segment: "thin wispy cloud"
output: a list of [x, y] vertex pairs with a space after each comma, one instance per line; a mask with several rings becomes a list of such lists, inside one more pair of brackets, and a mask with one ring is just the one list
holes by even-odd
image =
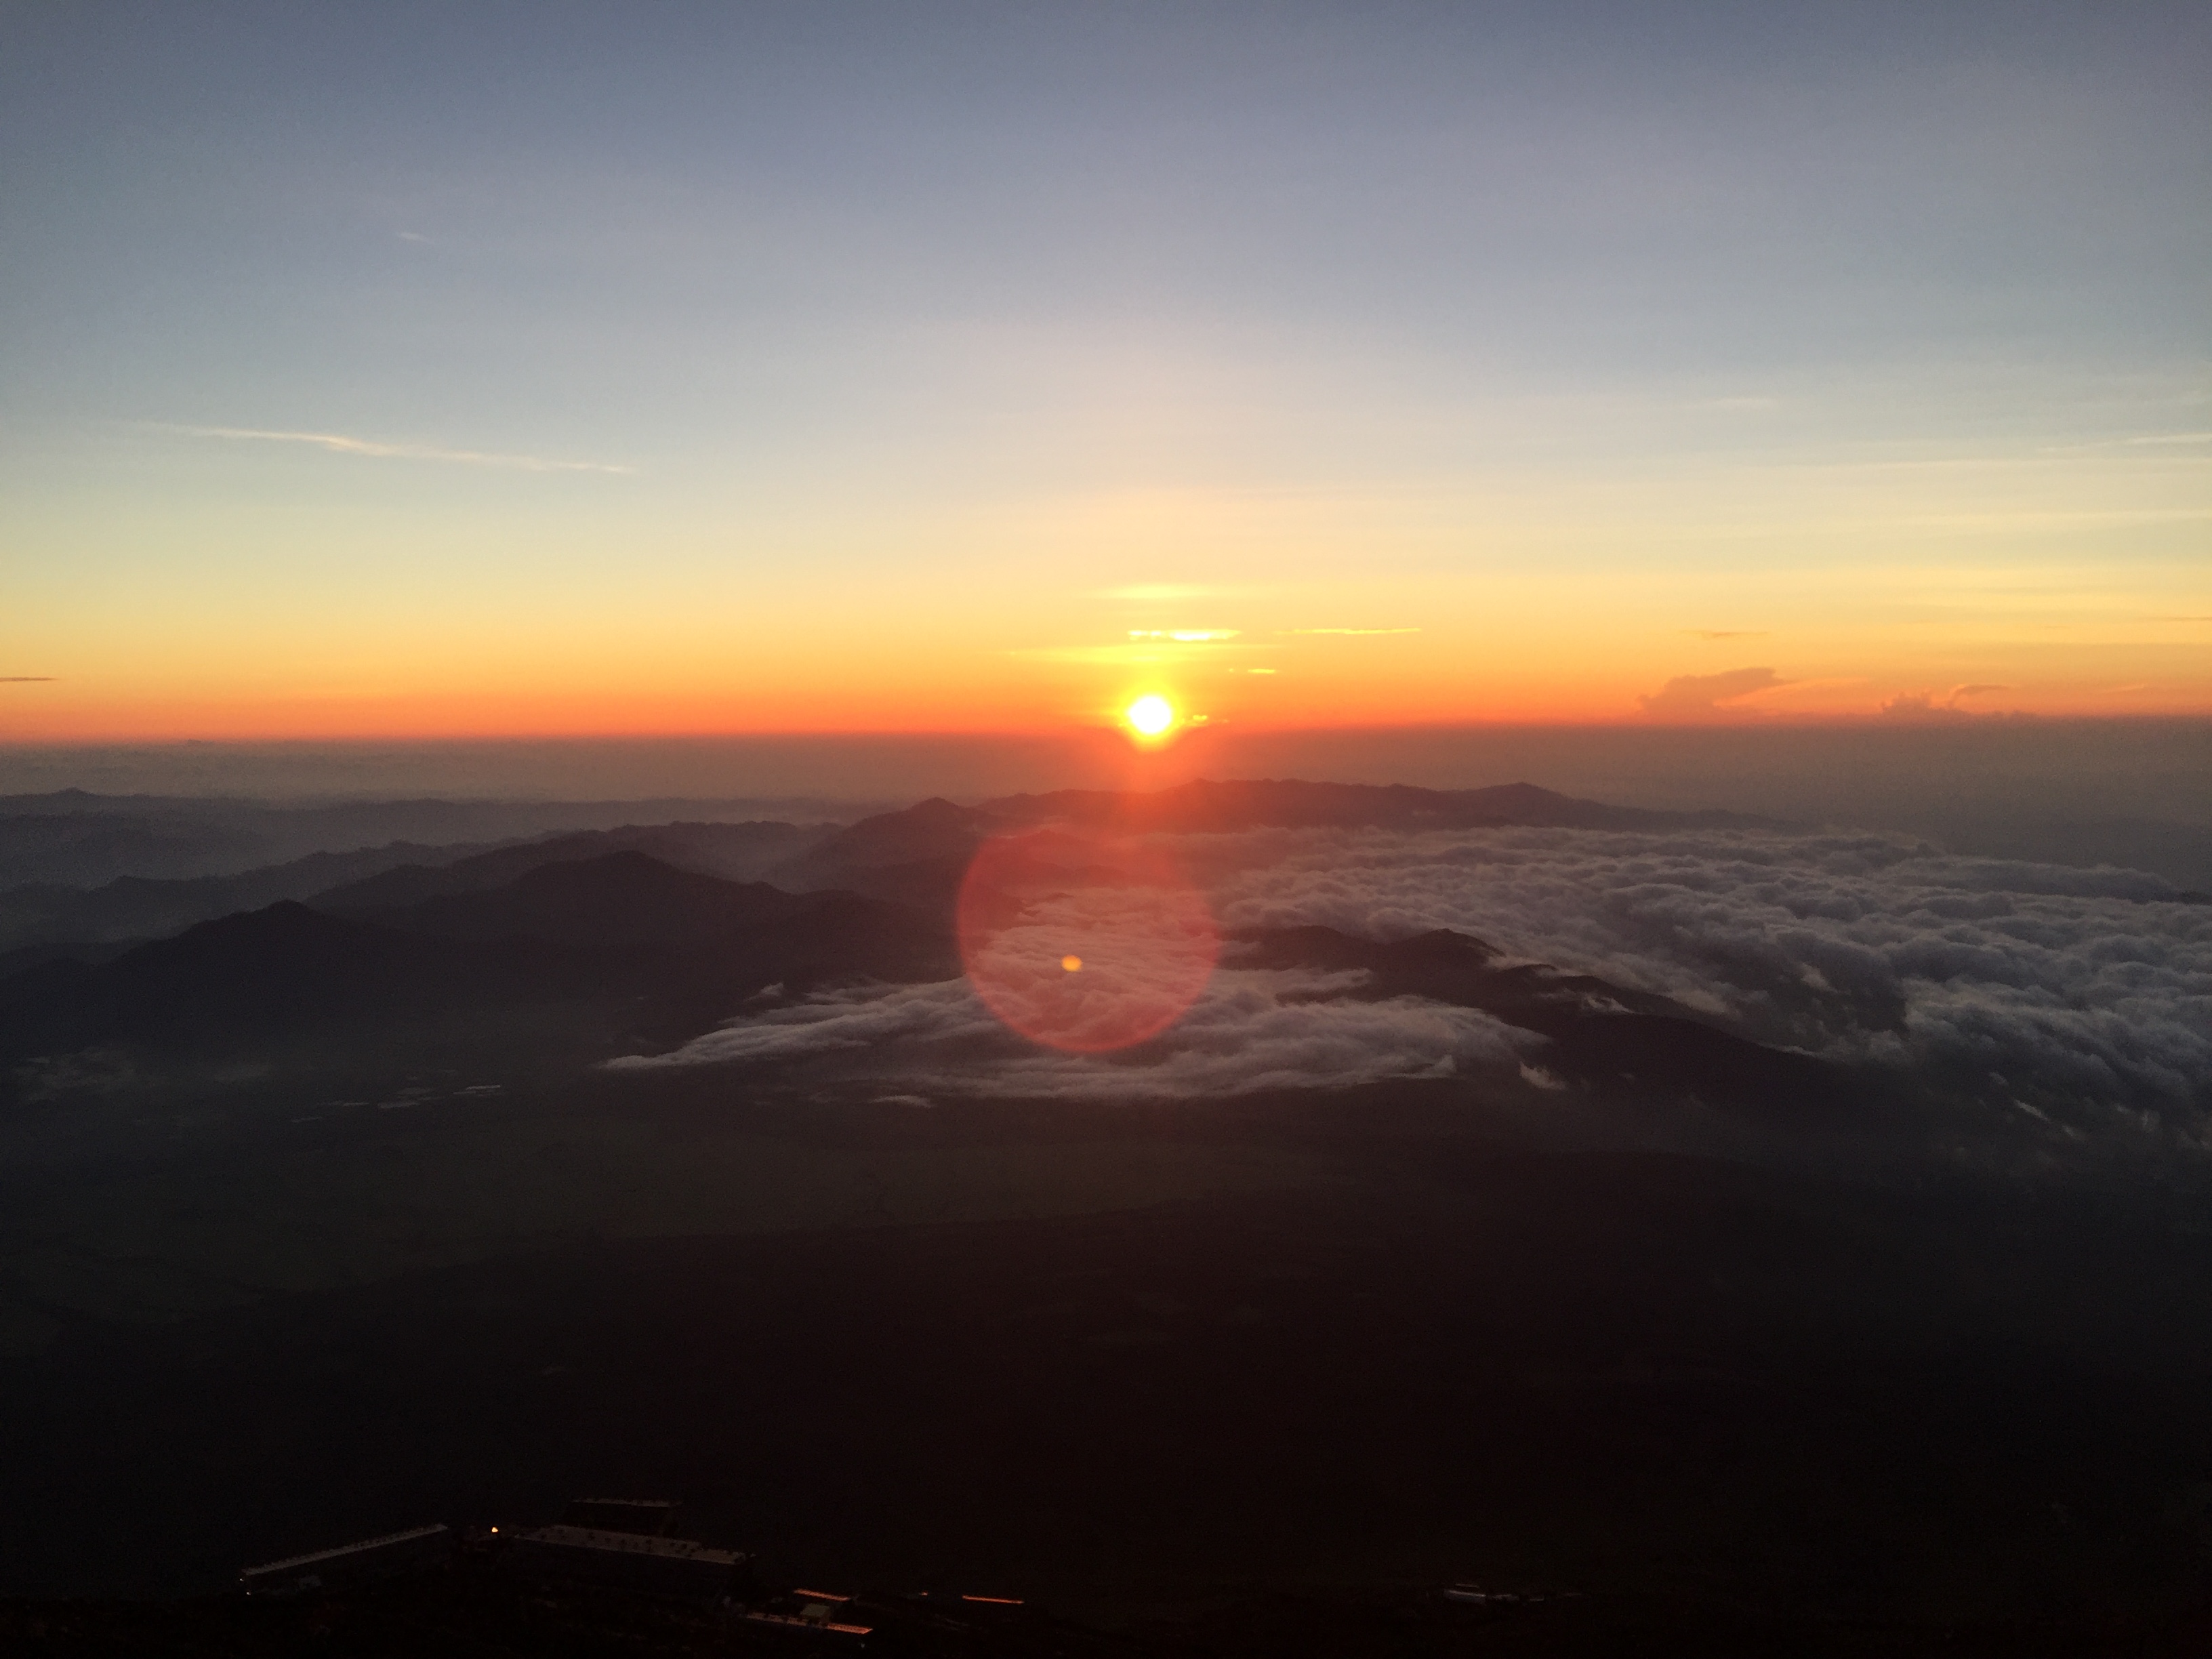
[[2212, 431], [2187, 431], [2184, 432], [2149, 434], [2069, 444], [2043, 446], [2038, 453], [2043, 454], [2087, 453], [2141, 447], [2193, 447], [2212, 445]]
[[422, 233], [404, 230], [396, 233], [397, 239], [404, 241], [419, 244], [428, 244], [432, 240]]
[[0, 676], [0, 683], [16, 684], [38, 683], [52, 683], [55, 677], [12, 675], [10, 676]]
[[1241, 630], [1231, 629], [1128, 630], [1128, 637], [1133, 641], [1170, 641], [1182, 643], [1200, 643], [1225, 641], [1237, 637]]
[[1019, 660], [1111, 665], [1127, 665], [1188, 660], [1195, 654], [1240, 653], [1273, 650], [1276, 647], [1238, 644], [1218, 635], [1193, 638], [1165, 634], [1133, 635], [1124, 644], [1013, 648], [1004, 654]]
[[476, 451], [428, 445], [389, 442], [337, 433], [200, 426], [172, 426], [162, 428], [205, 439], [305, 445], [336, 453], [372, 458], [439, 462], [538, 472], [581, 472], [620, 475], [632, 474], [635, 469], [626, 465], [555, 459], [525, 454]]

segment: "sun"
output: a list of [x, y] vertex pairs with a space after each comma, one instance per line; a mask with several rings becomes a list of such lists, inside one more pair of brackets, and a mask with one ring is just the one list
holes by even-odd
[[1133, 701], [1123, 713], [1129, 724], [1139, 735], [1150, 738], [1160, 736], [1176, 722], [1176, 711], [1167, 699], [1157, 695], [1146, 695]]

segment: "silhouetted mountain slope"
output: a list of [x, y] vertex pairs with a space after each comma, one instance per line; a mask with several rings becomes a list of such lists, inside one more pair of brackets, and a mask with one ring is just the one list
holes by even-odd
[[0, 984], [0, 1051], [19, 1054], [123, 1041], [198, 1046], [205, 1040], [247, 1031], [279, 1032], [319, 1021], [404, 1015], [481, 1000], [499, 990], [544, 994], [555, 988], [538, 962], [524, 962], [514, 951], [471, 952], [318, 914], [294, 902], [193, 927], [178, 938], [143, 945], [104, 965], [50, 964]]
[[[987, 833], [1053, 821], [1143, 829], [1235, 829], [1261, 823], [1423, 825], [1524, 821], [1598, 824], [1654, 819], [1522, 787], [1453, 795], [1420, 790], [1270, 782], [1189, 786], [1145, 797], [1073, 793], [964, 808], [938, 799], [835, 834], [787, 866], [817, 878], [847, 874], [868, 892], [815, 884], [804, 893], [682, 869], [643, 848], [741, 864], [821, 834], [784, 824], [636, 826], [477, 853], [443, 868], [392, 868], [302, 904], [289, 901], [203, 925], [104, 962], [46, 960], [0, 982], [0, 1058], [120, 1044], [210, 1053], [314, 1029], [398, 1051], [434, 1028], [442, 1041], [497, 1040], [575, 1060], [622, 1035], [626, 1053], [698, 1035], [774, 984], [793, 995], [839, 980], [948, 981], [962, 972], [945, 910], [975, 845]], [[1313, 927], [1250, 934], [1237, 942], [1251, 965], [1361, 971], [1358, 999], [1414, 997], [1474, 1008], [1551, 1040], [1541, 1062], [1562, 1078], [1602, 1091], [1621, 1086], [1766, 1109], [1839, 1099], [1843, 1074], [1815, 1060], [1760, 1046], [1666, 999], [1532, 963], [1504, 967], [1481, 941], [1444, 931], [1382, 945]], [[407, 901], [373, 907], [359, 901], [378, 894]]]
[[[53, 810], [0, 811], [0, 867], [10, 884], [59, 884], [71, 887], [100, 883], [121, 872], [134, 871], [160, 876], [188, 876], [232, 858], [252, 863], [252, 854], [236, 836], [216, 826], [157, 819], [131, 813], [100, 809], [100, 798], [71, 790], [62, 798], [36, 798], [52, 804]], [[24, 805], [21, 799], [0, 806]]]
[[109, 960], [144, 942], [142, 939], [103, 942], [50, 942], [26, 945], [0, 951], [0, 980], [50, 962], [74, 962], [91, 965]]
[[519, 938], [591, 945], [672, 943], [714, 939], [821, 907], [821, 898], [798, 896], [763, 884], [736, 884], [676, 868], [638, 851], [624, 850], [578, 861], [547, 864], [494, 890], [442, 894], [401, 908], [355, 914], [407, 933], [475, 940]]
[[839, 978], [943, 979], [959, 971], [949, 936], [927, 917], [844, 892], [793, 895], [679, 872], [633, 852], [533, 872], [503, 890], [445, 897], [392, 916], [392, 926], [330, 915], [290, 902], [203, 924], [98, 965], [51, 960], [0, 981], [0, 1059], [121, 1043], [210, 1051], [313, 1028], [345, 1026], [374, 1040], [404, 1046], [414, 1022], [450, 1026], [486, 1008], [527, 1009], [552, 1018], [563, 1006], [592, 1003], [611, 1018], [676, 1039], [706, 1028], [764, 986], [780, 982], [794, 991]]
[[169, 879], [124, 875], [90, 890], [35, 884], [0, 893], [0, 945], [61, 942], [91, 944], [163, 936], [198, 922], [289, 899], [300, 900], [400, 866], [436, 866], [486, 851], [483, 842], [433, 848], [408, 842], [337, 853], [315, 853], [291, 861], [231, 875]]
[[1553, 1040], [1541, 1059], [1547, 1069], [1586, 1085], [1606, 1088], [1622, 1083], [1766, 1112], [1838, 1108], [1856, 1097], [1844, 1072], [1821, 1060], [1762, 1045], [1733, 1033], [1668, 998], [1540, 964], [1497, 965], [1498, 952], [1481, 940], [1443, 929], [1386, 944], [1358, 939], [1322, 926], [1244, 933], [1238, 966], [1364, 970], [1369, 980], [1347, 995], [1369, 1000], [1409, 995], [1479, 1010]]
[[386, 912], [435, 896], [494, 890], [546, 866], [596, 859], [615, 852], [636, 851], [678, 869], [726, 880], [754, 881], [770, 866], [787, 860], [832, 833], [832, 826], [750, 821], [743, 823], [683, 823], [578, 832], [442, 861], [388, 868], [380, 873], [313, 893], [315, 908], [338, 913]]
[[[742, 823], [685, 823], [580, 832], [516, 845], [473, 841], [440, 847], [404, 841], [339, 852], [322, 852], [234, 874], [171, 878], [123, 875], [89, 890], [46, 881], [0, 891], [0, 950], [35, 944], [91, 945], [163, 937], [198, 922], [286, 900], [313, 900], [319, 908], [349, 912], [393, 908], [438, 894], [495, 888], [539, 866], [634, 848], [681, 868], [732, 879], [750, 879], [828, 834], [828, 827], [758, 822]], [[138, 842], [120, 830], [89, 843], [88, 864], [127, 856]], [[68, 815], [46, 814], [27, 818], [32, 827], [65, 830], [80, 823]]]
[[[0, 796], [0, 888], [32, 884], [90, 887], [121, 876], [173, 879], [234, 874], [305, 856], [405, 842], [435, 849], [468, 842], [481, 847], [528, 838], [655, 823], [733, 823], [799, 817], [832, 817], [835, 807], [822, 802], [672, 799], [624, 801], [447, 800], [434, 799], [344, 801], [309, 806], [222, 797], [108, 796], [70, 790], [48, 794]], [[708, 873], [750, 875], [758, 872], [709, 868]], [[789, 856], [796, 845], [776, 848], [776, 856]]]

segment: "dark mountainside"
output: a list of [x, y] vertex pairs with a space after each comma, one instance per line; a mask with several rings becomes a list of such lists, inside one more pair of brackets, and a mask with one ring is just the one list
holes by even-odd
[[[100, 961], [50, 960], [0, 981], [0, 1596], [212, 1596], [246, 1564], [416, 1525], [546, 1521], [577, 1494], [683, 1496], [702, 1537], [787, 1562], [804, 1581], [895, 1598], [952, 1585], [1042, 1604], [1032, 1624], [917, 1651], [1097, 1654], [2185, 1653], [2212, 1607], [2212, 1233], [2187, 1172], [2069, 1171], [2013, 1107], [1970, 1118], [1651, 993], [1499, 955], [1465, 933], [1364, 940], [1325, 927], [1255, 930], [1227, 941], [1231, 965], [1311, 970], [1347, 1003], [1480, 1009], [1542, 1039], [1534, 1067], [1127, 1105], [916, 1094], [901, 1083], [899, 1001], [847, 1048], [802, 1060], [609, 1071], [608, 1058], [665, 1053], [741, 1013], [803, 1014], [809, 991], [936, 983], [958, 974], [944, 902], [980, 835], [1053, 817], [1159, 828], [1531, 822], [1663, 829], [1540, 791], [1432, 792], [1259, 783], [918, 807], [865, 821], [736, 880], [789, 826], [636, 826], [494, 849], [218, 919]], [[629, 1603], [523, 1597], [465, 1575], [289, 1605], [0, 1603], [0, 1640], [27, 1651], [175, 1650], [179, 1632], [219, 1652], [727, 1651], [728, 1633]], [[1575, 1599], [1454, 1609], [1440, 1595], [1455, 1580]], [[993, 1065], [1015, 1038], [967, 1038], [939, 1068]], [[1869, 1030], [1904, 1012], [1868, 1001]]]
[[162, 936], [202, 921], [285, 900], [315, 900], [333, 910], [368, 909], [406, 904], [434, 894], [499, 885], [532, 868], [623, 849], [641, 850], [682, 868], [735, 879], [750, 879], [817, 842], [836, 826], [744, 822], [672, 823], [561, 834], [492, 848], [479, 842], [434, 847], [404, 841], [347, 851], [313, 853], [289, 862], [227, 875], [165, 879], [125, 874], [89, 890], [43, 882], [0, 891], [0, 951], [37, 945], [99, 945]]
[[[410, 1042], [449, 1046], [454, 1015], [487, 1008], [564, 1007], [570, 1051], [586, 1030], [611, 1045], [659, 1048], [703, 1030], [771, 985], [790, 994], [848, 978], [907, 982], [957, 976], [958, 961], [945, 914], [950, 890], [984, 835], [998, 828], [1054, 820], [1177, 830], [1313, 824], [1443, 827], [1526, 822], [1588, 827], [1708, 821], [1712, 816], [1631, 813], [1522, 786], [1453, 794], [1411, 789], [1267, 782], [1191, 785], [1145, 797], [1085, 793], [1016, 798], [970, 810], [933, 800], [834, 833], [772, 873], [844, 873], [861, 895], [827, 888], [804, 900], [769, 884], [737, 884], [659, 861], [638, 848], [665, 848], [692, 861], [748, 866], [807, 835], [786, 825], [682, 825], [574, 836], [479, 854], [438, 868], [403, 866], [315, 896], [313, 913], [291, 903], [208, 926], [94, 968], [49, 963], [0, 982], [0, 1058], [20, 1059], [106, 1044], [236, 1050], [270, 1036], [390, 1022], [377, 1039], [404, 1056]], [[1560, 1074], [1601, 1093], [1626, 1087], [1748, 1110], [1833, 1111], [1848, 1087], [1835, 1068], [1756, 1044], [1667, 1000], [1531, 965], [1497, 971], [1486, 944], [1448, 934], [1378, 948], [1319, 928], [1249, 939], [1257, 963], [1367, 969], [1375, 997], [1411, 994], [1480, 1009], [1550, 1038]], [[476, 943], [459, 953], [414, 943], [425, 937]]]
[[458, 939], [526, 939], [576, 944], [645, 944], [707, 939], [817, 909], [821, 904], [762, 883], [739, 884], [677, 868], [635, 849], [574, 861], [565, 860], [533, 867], [505, 885], [434, 895], [410, 905], [383, 909], [336, 905], [326, 896], [318, 908], [349, 910], [357, 916], [410, 933]]
[[737, 823], [673, 823], [574, 833], [471, 855], [398, 865], [343, 885], [329, 884], [306, 895], [319, 908], [339, 913], [368, 913], [410, 905], [431, 897], [495, 889], [540, 868], [625, 851], [641, 854], [681, 870], [733, 881], [750, 881], [836, 832], [836, 826], [750, 822]]
[[[839, 892], [799, 895], [681, 872], [634, 851], [533, 869], [502, 889], [433, 896], [415, 905], [347, 918], [289, 902], [202, 925], [96, 966], [52, 962], [0, 981], [0, 1058], [13, 1060], [104, 1045], [203, 1056], [243, 1055], [273, 1040], [308, 1044], [307, 1054], [382, 1048], [399, 1065], [467, 1040], [470, 1018], [493, 1008], [542, 1014], [541, 1039], [576, 1064], [605, 1056], [591, 1046], [693, 1036], [774, 981], [793, 989], [854, 976], [896, 981], [956, 975], [958, 962], [941, 929], [896, 907]], [[492, 1045], [513, 1042], [514, 1032], [500, 1028]]]
[[104, 944], [160, 937], [199, 922], [287, 900], [299, 900], [403, 866], [420, 866], [464, 859], [485, 850], [479, 843], [434, 848], [407, 842], [342, 853], [317, 853], [285, 863], [230, 875], [167, 879], [123, 875], [89, 890], [51, 884], [16, 887], [0, 893], [0, 941], [15, 949], [32, 945]]
[[[1518, 824], [1589, 828], [1749, 827], [1765, 821], [1723, 813], [1653, 813], [1573, 799], [1523, 784], [1467, 792], [1274, 782], [1218, 784], [1200, 782], [1145, 797], [1084, 792], [1013, 797], [969, 809], [935, 800], [846, 828], [768, 822], [640, 823], [536, 837], [519, 845], [392, 843], [317, 854], [231, 875], [163, 878], [124, 874], [88, 890], [48, 880], [0, 890], [0, 953], [33, 946], [97, 945], [161, 937], [200, 921], [290, 899], [341, 914], [372, 914], [440, 895], [498, 887], [538, 866], [634, 849], [681, 869], [744, 882], [770, 876], [799, 888], [852, 886], [905, 902], [940, 902], [983, 836], [999, 828], [1051, 818], [1146, 829], [1194, 830], [1329, 824], [1413, 829]], [[79, 813], [47, 811], [22, 815], [17, 830], [85, 836], [43, 851], [100, 860], [154, 856], [143, 841], [100, 839]], [[40, 854], [29, 839], [7, 857], [9, 822], [0, 820], [0, 870]], [[435, 820], [449, 803], [397, 803], [392, 811], [414, 820]], [[190, 818], [144, 818], [91, 814], [101, 824], [191, 826]], [[323, 834], [337, 812], [351, 823], [368, 809], [336, 808], [306, 813]]]

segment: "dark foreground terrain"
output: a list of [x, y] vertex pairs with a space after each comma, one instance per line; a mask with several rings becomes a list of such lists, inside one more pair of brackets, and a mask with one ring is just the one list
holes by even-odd
[[1455, 1604], [1428, 1587], [1383, 1585], [1215, 1598], [1205, 1605], [1109, 1622], [1077, 1620], [1027, 1604], [990, 1618], [930, 1595], [856, 1596], [848, 1616], [874, 1620], [864, 1638], [826, 1638], [753, 1628], [738, 1609], [713, 1610], [520, 1585], [480, 1563], [431, 1576], [276, 1604], [236, 1599], [140, 1603], [0, 1603], [0, 1637], [13, 1652], [46, 1655], [216, 1655], [273, 1659], [304, 1652], [352, 1659], [405, 1655], [436, 1659], [562, 1659], [824, 1652], [1007, 1659], [1413, 1659], [1449, 1655], [1560, 1659], [1673, 1653], [1784, 1659], [1871, 1655], [1988, 1659], [2088, 1654], [2129, 1659], [2182, 1659], [2201, 1654], [2212, 1637], [2212, 1611], [2148, 1620], [2041, 1620], [1942, 1626], [1768, 1614], [1729, 1604], [1667, 1597], [1569, 1595], [1476, 1607]]
[[[950, 1583], [1023, 1598], [1126, 1652], [1626, 1652], [1662, 1641], [1740, 1652], [2189, 1652], [2212, 1581], [2212, 1244], [2189, 1208], [1969, 1178], [1812, 1177], [1717, 1157], [1521, 1146], [1493, 1139], [1462, 1092], [1407, 1086], [1350, 1096], [1175, 1109], [756, 1107], [671, 1092], [589, 1103], [674, 1146], [735, 1119], [763, 1160], [872, 1170], [888, 1211], [747, 1235], [592, 1237], [154, 1320], [70, 1316], [41, 1350], [0, 1363], [0, 1575], [19, 1597], [218, 1593], [242, 1565], [432, 1520], [476, 1526], [543, 1522], [577, 1492], [680, 1494], [692, 1532], [835, 1584], [895, 1595]], [[370, 1593], [328, 1613], [235, 1604], [9, 1608], [0, 1632], [202, 1652], [291, 1651], [302, 1630], [328, 1626], [328, 1652], [709, 1651], [675, 1626], [595, 1635], [594, 1618], [444, 1582]], [[992, 1169], [980, 1219], [899, 1224], [898, 1170]], [[1439, 1603], [1453, 1580], [1579, 1599], [1480, 1618]], [[390, 1114], [381, 1158], [444, 1134], [426, 1115]], [[468, 1141], [487, 1187], [516, 1176], [500, 1153]]]
[[[876, 1605], [880, 1651], [1043, 1654], [2185, 1653], [2212, 1650], [2212, 1218], [2195, 1145], [2153, 1111], [2206, 1083], [2110, 1077], [2087, 1121], [2143, 1133], [2086, 1135], [2081, 1075], [1971, 1047], [1951, 1069], [1856, 1070], [1793, 1047], [1790, 1020], [1844, 1005], [1869, 1033], [1907, 1034], [1903, 992], [1775, 968], [1753, 986], [1767, 1024], [1525, 960], [1445, 929], [1373, 939], [1311, 925], [1237, 933], [1230, 968], [1306, 988], [1256, 1001], [1237, 1042], [1289, 1030], [1283, 1077], [1339, 1025], [1298, 1024], [1322, 1006], [1418, 1021], [1477, 1010], [1523, 1042], [1385, 1084], [1118, 1097], [1105, 1085], [1225, 1041], [1219, 1025], [1094, 1062], [1083, 1094], [1012, 1098], [1021, 1042], [997, 1029], [908, 1045], [878, 1036], [718, 1064], [636, 1064], [810, 995], [954, 984], [950, 899], [982, 836], [1046, 816], [1175, 815], [1180, 827], [1614, 823], [1616, 810], [1524, 789], [1464, 794], [1267, 784], [911, 808], [831, 833], [751, 824], [615, 829], [382, 868], [343, 886], [143, 942], [48, 940], [0, 981], [0, 1652], [718, 1653], [762, 1638], [706, 1613], [528, 1592], [480, 1559], [430, 1577], [277, 1605], [226, 1595], [241, 1567], [434, 1522], [479, 1532], [548, 1522], [580, 1493], [681, 1498], [688, 1534]], [[915, 1632], [908, 1611], [950, 1588], [1022, 1601], [1024, 1611]], [[2148, 976], [2147, 947], [2118, 922], [2099, 948]], [[2122, 902], [2196, 918], [2196, 896], [2157, 890]], [[1447, 1603], [1455, 1582], [1540, 1601]]]

